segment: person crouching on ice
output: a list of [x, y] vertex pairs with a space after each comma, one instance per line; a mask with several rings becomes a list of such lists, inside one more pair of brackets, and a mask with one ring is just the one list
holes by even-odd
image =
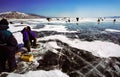
[[33, 32], [29, 26], [27, 26], [27, 28], [29, 36], [30, 42], [32, 47], [36, 47], [37, 46], [36, 41], [37, 43], [37, 39], [35, 38], [37, 38], [35, 33]]
[[27, 48], [28, 52], [30, 52], [31, 51], [30, 46], [31, 46], [29, 36], [28, 31], [26, 26], [21, 32], [23, 36], [24, 47]]
[[[8, 24], [9, 24], [7, 20], [6, 19], [2, 19], [0, 22], [0, 74], [2, 72], [6, 72], [6, 71], [10, 72], [14, 71], [17, 67], [15, 57], [15, 53], [17, 48], [17, 44], [18, 44], [16, 40], [11, 32], [7, 30], [9, 28]], [[6, 64], [8, 67], [9, 68], [6, 68]], [[7, 64], [6, 62], [7, 60]]]

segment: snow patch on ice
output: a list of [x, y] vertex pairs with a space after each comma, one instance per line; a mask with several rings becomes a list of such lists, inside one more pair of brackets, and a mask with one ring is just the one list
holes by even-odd
[[54, 48], [58, 49], [62, 48], [58, 46], [56, 42], [48, 42], [49, 45]]
[[105, 31], [110, 32], [120, 32], [120, 30], [112, 29], [105, 29]]
[[42, 31], [51, 31], [64, 32], [77, 32], [75, 31], [68, 31], [66, 27], [62, 25], [45, 25], [45, 27], [40, 29], [32, 29], [35, 31], [39, 31], [37, 32]]
[[69, 77], [67, 74], [63, 73], [59, 70], [54, 70], [48, 71], [41, 70], [37, 71], [29, 71], [28, 73], [22, 74], [11, 73], [6, 77]]
[[13, 34], [16, 39], [18, 43], [19, 44], [23, 43], [23, 38], [21, 32], [17, 32], [19, 33], [15, 33]]
[[92, 55], [103, 57], [111, 57], [115, 56], [116, 57], [120, 57], [120, 51], [119, 53], [120, 49], [120, 46], [117, 44], [111, 43], [113, 42], [100, 41], [98, 40], [90, 42], [86, 41], [82, 41], [77, 39], [71, 40], [73, 39], [70, 39], [63, 35], [51, 35], [53, 36], [49, 36], [39, 39], [40, 40], [51, 40], [49, 39], [53, 40], [56, 39], [61, 40], [61, 41], [66, 43], [70, 45], [71, 47], [75, 47], [76, 48], [81, 49], [92, 52], [94, 54]]

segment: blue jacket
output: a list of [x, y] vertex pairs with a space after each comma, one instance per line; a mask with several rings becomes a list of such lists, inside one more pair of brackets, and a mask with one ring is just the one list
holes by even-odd
[[3, 51], [5, 50], [2, 50], [2, 47], [5, 47], [9, 49], [9, 51], [15, 51], [17, 46], [17, 41], [16, 40], [10, 31], [6, 30], [9, 28], [8, 25], [1, 25], [0, 23], [0, 50]]
[[32, 31], [30, 31], [31, 40], [32, 39], [37, 38], [36, 34]]
[[23, 35], [23, 40], [24, 42], [29, 41], [29, 36], [27, 30], [24, 28], [21, 32]]

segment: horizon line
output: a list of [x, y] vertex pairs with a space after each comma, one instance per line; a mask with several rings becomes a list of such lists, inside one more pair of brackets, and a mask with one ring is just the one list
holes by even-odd
[[120, 18], [120, 15], [116, 15], [106, 16], [90, 16], [92, 17], [88, 16], [49, 16], [36, 13], [27, 12], [17, 11], [3, 11], [5, 12], [0, 12], [0, 13], [11, 12], [17, 12], [29, 14], [33, 14], [42, 16], [54, 18], [62, 17], [63, 19], [63, 17], [68, 18], [73, 18], [77, 17], [84, 18], [90, 18], [88, 17], [93, 18], [102, 18], [107, 17], [105, 18], [113, 17]]

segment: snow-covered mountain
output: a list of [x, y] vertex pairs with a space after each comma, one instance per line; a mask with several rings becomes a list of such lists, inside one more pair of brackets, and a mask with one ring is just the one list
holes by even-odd
[[0, 13], [0, 18], [4, 17], [5, 18], [10, 18], [23, 19], [23, 18], [26, 19], [39, 18], [45, 18], [45, 16], [35, 15], [37, 14], [31, 14], [25, 13], [14, 11], [9, 11], [11, 12], [6, 12]]

